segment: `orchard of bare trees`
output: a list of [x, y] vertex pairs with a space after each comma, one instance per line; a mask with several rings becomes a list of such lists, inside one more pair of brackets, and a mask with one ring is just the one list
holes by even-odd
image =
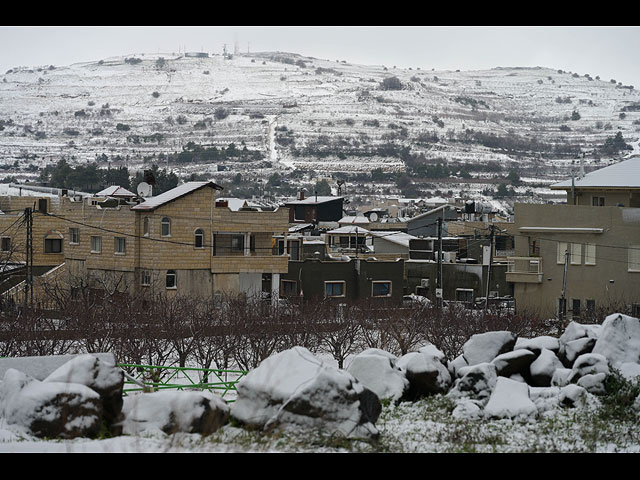
[[523, 337], [549, 334], [549, 326], [535, 316], [504, 310], [468, 310], [456, 305], [440, 308], [427, 304], [404, 306], [371, 300], [352, 302], [330, 300], [274, 303], [266, 299], [232, 297], [206, 301], [189, 297], [153, 298], [114, 294], [109, 295], [95, 292], [59, 303], [58, 310], [39, 310], [22, 305], [14, 308], [5, 308], [0, 314], [0, 357], [16, 357], [105, 352], [112, 352], [120, 363], [127, 364], [251, 370], [271, 354], [296, 346], [302, 346], [317, 354], [331, 356], [342, 369], [348, 357], [368, 348], [379, 348], [400, 356], [430, 342], [452, 359], [461, 353], [462, 346], [473, 334], [498, 330], [509, 330]]

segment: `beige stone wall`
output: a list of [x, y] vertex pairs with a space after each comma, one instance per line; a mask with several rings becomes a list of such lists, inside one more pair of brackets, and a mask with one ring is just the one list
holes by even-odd
[[[215, 208], [216, 191], [212, 188], [202, 188], [192, 193], [161, 206], [152, 211], [133, 210], [127, 205], [110, 208], [99, 208], [87, 201], [78, 201], [65, 197], [54, 200], [48, 208], [50, 215], [34, 214], [34, 265], [58, 265], [67, 262], [66, 275], [69, 285], [84, 278], [93, 285], [115, 286], [120, 290], [165, 292], [168, 296], [188, 292], [196, 295], [211, 296], [217, 281], [221, 282], [220, 289], [237, 292], [243, 288], [239, 275], [260, 277], [261, 273], [287, 273], [289, 257], [272, 255], [272, 236], [288, 230], [288, 210], [282, 209], [271, 212], [235, 212], [226, 207]], [[234, 255], [217, 252], [213, 256], [212, 241], [215, 233], [251, 233], [254, 238], [254, 248], [241, 251]], [[0, 229], [23, 243], [27, 233], [18, 214], [0, 215]], [[33, 197], [4, 197], [1, 202], [7, 210], [17, 209], [21, 212], [38, 200]], [[63, 249], [60, 254], [44, 254], [44, 235], [54, 235], [62, 239]], [[177, 288], [167, 289], [165, 283], [167, 270], [175, 270], [178, 279]], [[153, 279], [151, 286], [141, 286], [142, 271], [149, 273]], [[195, 234], [198, 229], [204, 233], [203, 247], [196, 247]], [[170, 235], [162, 235], [163, 218], [170, 219]], [[101, 251], [93, 250], [92, 237], [101, 237]], [[116, 239], [123, 239], [125, 248], [123, 253], [116, 250]], [[25, 248], [14, 243], [15, 250], [23, 252]], [[17, 221], [15, 234], [8, 226]], [[148, 219], [149, 232], [145, 234], [145, 219]]]
[[[1, 211], [6, 213], [0, 215], [0, 237], [9, 238], [11, 244], [8, 251], [0, 252], [0, 261], [23, 262], [26, 257], [26, 249], [27, 229], [24, 220], [24, 209], [38, 207], [38, 197], [5, 197], [0, 197]], [[59, 219], [37, 212], [33, 212], [33, 266], [56, 266], [64, 263], [64, 254], [65, 250], [64, 239], [65, 233], [64, 228]], [[45, 241], [47, 237], [52, 239], [63, 238], [61, 253], [45, 253]], [[57, 198], [47, 199], [49, 208], [54, 207], [59, 203]]]

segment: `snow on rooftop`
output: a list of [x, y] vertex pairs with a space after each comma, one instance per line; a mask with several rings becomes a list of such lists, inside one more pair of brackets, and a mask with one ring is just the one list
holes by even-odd
[[287, 204], [305, 204], [303, 205], [310, 204], [316, 204], [328, 202], [345, 198], [341, 196], [327, 196], [313, 195], [301, 200], [297, 199], [296, 200], [288, 201]]
[[409, 242], [413, 239], [417, 239], [418, 237], [409, 234], [405, 232], [399, 231], [371, 231], [371, 235], [378, 238], [382, 238], [391, 242], [407, 247], [409, 247]]
[[136, 197], [137, 195], [126, 189], [118, 185], [114, 185], [106, 188], [99, 192], [94, 195], [97, 196], [102, 196], [123, 197]]
[[176, 199], [186, 195], [205, 186], [209, 185], [217, 189], [222, 189], [213, 182], [205, 181], [203, 182], [187, 182], [157, 196], [148, 198], [143, 202], [133, 207], [132, 210], [152, 210]]
[[359, 215], [355, 216], [345, 216], [341, 218], [338, 222], [338, 223], [342, 225], [345, 224], [366, 224], [370, 223], [370, 221], [366, 216], [362, 215]]
[[356, 225], [346, 225], [327, 232], [329, 234], [369, 234], [370, 232], [363, 228]]
[[[635, 157], [589, 173], [580, 178], [574, 180], [575, 187], [600, 187], [621, 188], [625, 187], [632, 188], [640, 188], [640, 157]], [[572, 180], [570, 179], [550, 186], [551, 189], [566, 189], [572, 187]]]

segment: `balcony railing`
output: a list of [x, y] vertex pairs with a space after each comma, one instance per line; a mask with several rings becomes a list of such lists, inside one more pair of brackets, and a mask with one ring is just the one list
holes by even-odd
[[541, 283], [543, 274], [541, 257], [507, 257], [507, 266], [506, 279], [510, 282], [533, 283]]

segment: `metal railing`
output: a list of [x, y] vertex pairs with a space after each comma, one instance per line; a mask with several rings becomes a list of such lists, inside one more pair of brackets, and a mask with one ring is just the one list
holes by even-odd
[[228, 398], [229, 395], [233, 396], [236, 392], [236, 385], [248, 372], [240, 370], [211, 369], [190, 367], [173, 367], [132, 364], [117, 364], [125, 373], [125, 383], [123, 391], [124, 395], [135, 392], [153, 392], [163, 390], [206, 390], [217, 394], [224, 398], [227, 396], [227, 401], [232, 402], [234, 398]]

